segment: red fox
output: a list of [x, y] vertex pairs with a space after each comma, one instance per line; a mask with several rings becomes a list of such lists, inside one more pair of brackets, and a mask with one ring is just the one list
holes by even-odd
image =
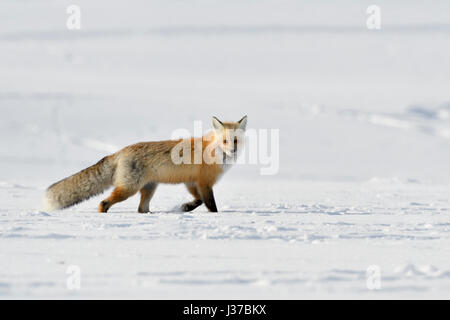
[[[50, 186], [47, 190], [45, 200], [47, 211], [68, 208], [102, 192], [113, 185], [114, 189], [109, 197], [100, 202], [98, 212], [106, 212], [115, 204], [125, 200], [140, 191], [140, 203], [138, 209], [138, 213], [148, 213], [150, 201], [159, 183], [168, 183], [173, 184], [184, 183], [194, 200], [183, 204], [180, 209], [186, 212], [194, 210], [204, 203], [210, 212], [218, 212], [212, 188], [219, 178], [236, 158], [243, 146], [243, 134], [246, 128], [247, 116], [236, 122], [222, 122], [214, 116], [212, 120], [213, 130], [202, 137], [185, 139], [151, 142], [143, 142], [128, 146], [113, 154], [105, 157], [95, 164]], [[201, 150], [200, 157], [196, 157]]]

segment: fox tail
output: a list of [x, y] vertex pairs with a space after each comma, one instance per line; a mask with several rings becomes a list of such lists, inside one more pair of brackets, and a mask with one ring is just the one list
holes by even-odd
[[113, 181], [113, 177], [115, 170], [115, 162], [113, 156], [107, 156], [94, 165], [91, 166], [73, 175], [53, 184], [47, 189], [44, 201], [44, 211], [52, 211], [66, 208], [72, 206], [99, 194], [112, 185]]

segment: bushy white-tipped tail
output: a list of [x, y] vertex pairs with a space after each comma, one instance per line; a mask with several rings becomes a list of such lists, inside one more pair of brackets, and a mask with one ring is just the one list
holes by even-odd
[[101, 193], [111, 185], [115, 169], [115, 166], [113, 156], [102, 158], [98, 163], [79, 172], [54, 184], [49, 187], [43, 200], [44, 211], [52, 211], [66, 208], [81, 202]]

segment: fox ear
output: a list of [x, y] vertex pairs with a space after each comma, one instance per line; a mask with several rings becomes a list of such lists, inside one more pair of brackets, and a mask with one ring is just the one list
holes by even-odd
[[212, 121], [213, 128], [217, 130], [223, 130], [224, 126], [223, 128], [223, 123], [217, 118], [213, 116]]
[[247, 121], [247, 116], [245, 116], [240, 120], [238, 121], [239, 127], [239, 129], [244, 130], [246, 129]]

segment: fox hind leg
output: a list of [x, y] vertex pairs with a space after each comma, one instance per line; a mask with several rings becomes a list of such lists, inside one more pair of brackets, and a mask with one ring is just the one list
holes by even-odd
[[155, 191], [158, 184], [154, 182], [151, 182], [147, 184], [140, 190], [141, 196], [140, 203], [138, 208], [138, 212], [141, 213], [146, 213], [150, 212], [149, 208], [149, 204], [153, 196]]
[[106, 213], [109, 209], [110, 207], [116, 203], [121, 202], [127, 199], [133, 195], [138, 191], [136, 190], [123, 187], [116, 187], [113, 191], [110, 196], [101, 202], [98, 208], [98, 212], [101, 212]]
[[200, 195], [195, 184], [193, 183], [186, 183], [186, 186], [189, 192], [193, 195], [194, 199], [193, 201], [185, 203], [181, 206], [182, 211], [187, 212], [192, 211], [202, 204], [203, 202], [201, 199]]

